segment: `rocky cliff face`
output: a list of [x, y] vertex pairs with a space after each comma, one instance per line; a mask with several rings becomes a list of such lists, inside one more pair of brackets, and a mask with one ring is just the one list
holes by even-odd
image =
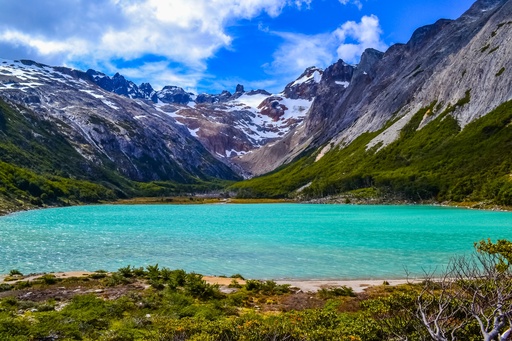
[[433, 24], [416, 30], [408, 43], [394, 45], [384, 53], [370, 49], [362, 55], [360, 64], [354, 67], [346, 65], [341, 61], [328, 68], [324, 73], [312, 106], [302, 125], [296, 127], [276, 143], [235, 159], [244, 168], [253, 174], [262, 174], [290, 161], [304, 151], [324, 146], [323, 154], [336, 145], [345, 146], [365, 132], [379, 130], [390, 120], [397, 120], [367, 146], [383, 146], [395, 140], [401, 129], [419, 109], [436, 102], [435, 110], [426, 115], [419, 129], [441, 114], [448, 112], [456, 118], [461, 127], [489, 112], [500, 104], [512, 98], [512, 1], [498, 0], [479, 0], [457, 20], [440, 20]]

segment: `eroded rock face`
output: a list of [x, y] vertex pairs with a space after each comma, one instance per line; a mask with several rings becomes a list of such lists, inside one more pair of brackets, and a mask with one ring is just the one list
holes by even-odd
[[[305, 117], [318, 90], [323, 71], [315, 67], [310, 67], [297, 80], [288, 84], [282, 93], [275, 95], [261, 89], [246, 91], [243, 85], [238, 84], [234, 93], [227, 91], [217, 94], [202, 94], [196, 95], [189, 93], [177, 86], [167, 86], [159, 91], [154, 91], [150, 84], [145, 83], [138, 87], [133, 84], [123, 84], [128, 88], [133, 89], [133, 93], [124, 91], [119, 94], [127, 97], [147, 100], [153, 102], [156, 109], [169, 115], [180, 123], [187, 127], [192, 136], [199, 140], [210, 153], [235, 169], [238, 173], [244, 173], [231, 160], [280, 139], [291, 129], [301, 124]], [[120, 76], [109, 77], [89, 69], [88, 74], [91, 80], [107, 91], [114, 91], [114, 78], [120, 79]], [[348, 77], [338, 77], [340, 81]]]
[[274, 96], [270, 96], [265, 99], [258, 107], [261, 114], [270, 117], [274, 121], [278, 121], [285, 113], [288, 108], [280, 102], [284, 99], [282, 97]]
[[479, 0], [457, 20], [440, 20], [435, 23], [416, 30], [407, 44], [395, 44], [384, 53], [370, 49], [363, 53], [360, 64], [355, 67], [349, 66], [340, 61], [325, 70], [316, 92], [315, 100], [303, 124], [295, 128], [277, 142], [235, 160], [251, 174], [261, 174], [288, 162], [305, 150], [317, 148], [321, 146], [346, 145], [365, 132], [379, 130], [393, 118], [398, 120], [368, 146], [385, 145], [397, 139], [400, 130], [419, 109], [428, 106], [433, 102], [437, 103], [436, 110], [423, 121], [421, 127], [434, 119], [447, 108], [469, 95], [469, 102], [456, 108], [451, 113], [458, 121], [461, 127], [489, 112], [512, 97], [512, 1], [500, 0]]

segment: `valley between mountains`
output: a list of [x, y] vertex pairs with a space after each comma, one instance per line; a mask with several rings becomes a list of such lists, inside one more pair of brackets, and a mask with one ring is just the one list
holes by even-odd
[[479, 0], [458, 19], [440, 21], [417, 29], [406, 44], [395, 44], [386, 51], [365, 50], [358, 65], [350, 65], [341, 60], [324, 70], [311, 66], [276, 95], [261, 89], [246, 90], [243, 85], [218, 94], [193, 94], [174, 84], [157, 91], [148, 83], [137, 85], [119, 74], [111, 76], [92, 70], [83, 71], [46, 65], [27, 60], [0, 60], [0, 205], [5, 212], [33, 207], [87, 203], [145, 196], [155, 197], [212, 193], [238, 197], [351, 202], [446, 202], [467, 203], [481, 207], [512, 205], [512, 0]]

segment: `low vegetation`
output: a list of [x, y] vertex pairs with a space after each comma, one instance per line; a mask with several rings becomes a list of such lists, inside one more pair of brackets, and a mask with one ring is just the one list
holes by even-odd
[[10, 283], [0, 283], [0, 340], [363, 340], [373, 341], [382, 340], [507, 340], [510, 332], [512, 308], [512, 272], [510, 266], [512, 250], [512, 242], [500, 240], [495, 243], [486, 240], [475, 244], [474, 256], [454, 259], [444, 274], [428, 275], [424, 283], [395, 286], [384, 285], [367, 289], [364, 293], [356, 294], [348, 287], [326, 288], [314, 293], [304, 293], [286, 285], [279, 285], [272, 281], [242, 280], [240, 275], [234, 275], [230, 286], [222, 286], [207, 283], [201, 275], [180, 270], [172, 270], [155, 265], [139, 268], [128, 266], [110, 274], [100, 270], [86, 277], [62, 278], [49, 274], [29, 280], [14, 269]]

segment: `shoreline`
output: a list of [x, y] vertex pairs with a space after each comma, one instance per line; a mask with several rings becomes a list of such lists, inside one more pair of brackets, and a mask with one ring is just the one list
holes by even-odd
[[225, 205], [230, 204], [234, 205], [243, 204], [303, 204], [336, 205], [371, 206], [425, 206], [454, 208], [495, 212], [512, 212], [512, 206], [505, 206], [492, 204], [488, 204], [481, 202], [436, 202], [432, 201], [418, 202], [412, 202], [400, 200], [354, 200], [349, 203], [345, 203], [341, 198], [328, 197], [310, 200], [274, 199], [248, 199], [201, 197], [189, 196], [191, 197], [139, 197], [128, 199], [119, 199], [115, 201], [92, 203], [78, 203], [71, 205], [57, 205], [26, 207], [19, 207], [19, 209], [7, 208], [0, 207], [0, 217], [19, 212], [45, 209], [71, 207], [77, 206], [128, 205]]
[[400, 285], [421, 283], [424, 280], [418, 279], [374, 279], [370, 280], [276, 280], [276, 284], [287, 284], [298, 288], [304, 292], [316, 292], [322, 289], [335, 288], [345, 286], [351, 288], [356, 293], [361, 293], [369, 288], [379, 286], [396, 286]]
[[[407, 284], [414, 284], [421, 283], [423, 279], [416, 279], [363, 279], [345, 280], [320, 280], [316, 279], [306, 280], [301, 279], [299, 280], [295, 279], [285, 280], [287, 279], [273, 280], [279, 285], [287, 284], [293, 287], [297, 288], [303, 292], [316, 292], [322, 289], [335, 288], [345, 286], [350, 288], [356, 293], [362, 293], [368, 288], [385, 285], [388, 286], [395, 286]], [[57, 272], [30, 274], [11, 281], [4, 281], [10, 275], [6, 274], [0, 274], [0, 283], [6, 283], [11, 284], [20, 281], [33, 281], [45, 275], [53, 275], [57, 278], [87, 277], [95, 273], [90, 271], [66, 271], [64, 272]], [[204, 275], [203, 278], [208, 284], [217, 284], [222, 287], [226, 287], [230, 285], [234, 279], [240, 284], [245, 284], [246, 280], [242, 280], [238, 278], [223, 277], [208, 275]]]

